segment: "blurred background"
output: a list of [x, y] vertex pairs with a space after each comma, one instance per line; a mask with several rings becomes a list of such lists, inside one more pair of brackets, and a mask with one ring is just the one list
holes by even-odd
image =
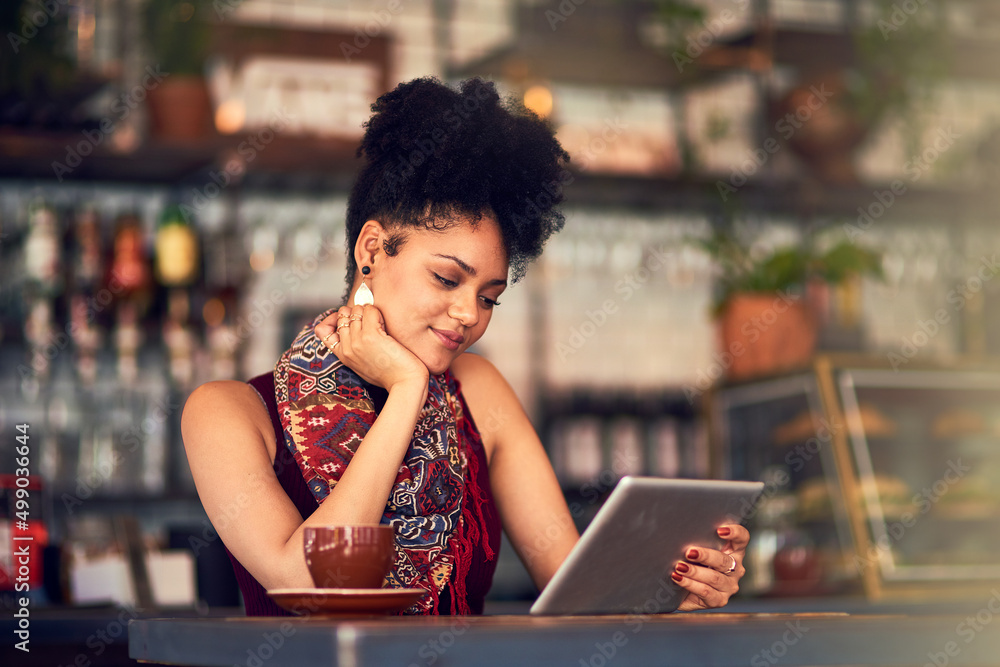
[[[874, 600], [901, 590], [929, 596], [999, 578], [1000, 436], [1000, 295], [995, 218], [1000, 132], [1000, 5], [983, 0], [661, 0], [654, 2], [595, 0], [8, 0], [0, 13], [0, 364], [0, 481], [0, 589], [14, 589], [13, 536], [33, 533], [32, 600], [43, 606], [118, 604], [202, 610], [239, 605], [225, 554], [196, 497], [178, 432], [182, 405], [197, 384], [268, 373], [299, 327], [315, 313], [338, 304], [344, 292], [344, 206], [359, 163], [354, 153], [373, 100], [402, 81], [431, 74], [449, 82], [480, 75], [552, 123], [571, 158], [564, 227], [522, 283], [510, 288], [478, 348], [513, 384], [542, 437], [582, 527], [622, 474], [760, 479], [768, 483], [762, 507], [747, 517], [756, 534], [743, 596], [862, 594]], [[493, 600], [530, 600], [535, 591], [507, 545], [492, 594]], [[22, 445], [30, 445], [31, 527], [19, 528], [14, 490]], [[481, 428], [502, 416], [476, 415]]]

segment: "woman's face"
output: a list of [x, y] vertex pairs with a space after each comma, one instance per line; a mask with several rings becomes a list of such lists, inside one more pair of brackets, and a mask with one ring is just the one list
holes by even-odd
[[430, 374], [439, 374], [448, 369], [453, 360], [482, 337], [490, 321], [495, 303], [507, 285], [508, 263], [498, 225], [492, 218], [484, 216], [475, 227], [465, 220], [442, 231], [412, 229], [407, 231], [406, 239], [395, 256], [377, 255], [369, 282], [376, 305], [383, 315], [387, 333], [416, 355], [428, 367]]

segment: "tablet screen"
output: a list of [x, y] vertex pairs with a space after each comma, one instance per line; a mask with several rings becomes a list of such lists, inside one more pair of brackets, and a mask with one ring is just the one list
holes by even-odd
[[725, 543], [714, 531], [722, 524], [744, 524], [752, 516], [755, 503], [763, 488], [763, 483], [709, 480], [682, 480], [626, 476], [620, 481], [531, 609], [531, 614], [588, 614], [663, 613], [676, 610], [686, 592], [670, 579], [670, 574], [689, 546], [701, 546], [718, 549]]

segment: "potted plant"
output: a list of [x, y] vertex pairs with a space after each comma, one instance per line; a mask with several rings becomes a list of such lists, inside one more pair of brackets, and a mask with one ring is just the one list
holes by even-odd
[[[848, 22], [847, 35], [853, 47], [853, 61], [798, 69], [798, 83], [766, 102], [770, 127], [780, 127], [781, 137], [822, 182], [845, 185], [857, 184], [853, 155], [875, 128], [888, 118], [900, 118], [907, 129], [904, 138], [911, 146], [919, 139], [918, 111], [948, 71], [948, 38], [943, 1], [929, 0], [910, 6], [895, 0], [873, 0], [858, 8]], [[663, 50], [673, 54], [675, 63], [684, 74], [698, 75], [694, 63], [713, 69], [728, 67], [755, 70], [771, 70], [773, 27], [769, 19], [758, 20], [757, 32], [750, 46], [731, 44], [712, 31], [715, 23], [708, 21], [707, 3], [696, 0], [652, 0], [652, 17], [664, 31]], [[692, 54], [692, 42], [698, 43], [699, 32], [711, 38], [703, 56]], [[817, 106], [815, 90], [829, 93]], [[800, 122], [803, 110], [808, 114], [809, 122]]]
[[191, 141], [199, 139], [212, 130], [211, 104], [204, 76], [204, 68], [211, 31], [208, 14], [211, 4], [205, 0], [147, 0], [143, 8], [143, 25], [146, 42], [152, 61], [151, 65], [164, 73], [162, 80], [148, 90], [147, 95], [152, 135], [167, 141]]
[[860, 118], [873, 125], [891, 116], [896, 116], [909, 123], [916, 122], [915, 114], [931, 99], [937, 85], [946, 79], [951, 65], [949, 31], [944, 1], [921, 2], [916, 12], [907, 7], [904, 11], [897, 0], [874, 0], [872, 7], [874, 19], [856, 30], [854, 40], [857, 64], [846, 73], [849, 84], [848, 100]]
[[[800, 83], [770, 103], [771, 120], [777, 123], [808, 108], [809, 122], [794, 125], [796, 131], [786, 138], [788, 144], [823, 182], [850, 185], [858, 182], [853, 163], [854, 154], [875, 129], [888, 120], [901, 120], [905, 129], [904, 140], [913, 147], [920, 139], [919, 113], [948, 71], [948, 38], [942, 3], [933, 1], [920, 5], [918, 11], [906, 13], [896, 0], [872, 0], [865, 17], [854, 20], [852, 35], [854, 59], [848, 66], [800, 72]], [[817, 89], [825, 92], [820, 108], [816, 109], [814, 96]]]
[[826, 318], [831, 290], [856, 290], [861, 278], [867, 276], [882, 278], [881, 253], [845, 240], [831, 244], [820, 234], [807, 234], [801, 244], [761, 250], [731, 226], [715, 228], [711, 236], [696, 241], [715, 261], [718, 272], [714, 296], [713, 313], [717, 321], [723, 358], [729, 377], [740, 378], [769, 373], [806, 364], [813, 355], [821, 326]]

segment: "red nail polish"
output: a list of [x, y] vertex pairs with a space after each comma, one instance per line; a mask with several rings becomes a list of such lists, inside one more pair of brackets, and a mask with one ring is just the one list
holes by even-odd
[[682, 576], [675, 572], [670, 575], [672, 580], [676, 582], [680, 582], [682, 580]]
[[688, 559], [695, 559], [699, 558], [699, 551], [696, 549], [689, 549], [686, 555]]
[[731, 530], [727, 527], [723, 527], [718, 530], [718, 534], [722, 537], [727, 537], [731, 534]]
[[675, 568], [677, 572], [684, 574], [690, 571], [690, 567], [685, 563], [678, 563]]

